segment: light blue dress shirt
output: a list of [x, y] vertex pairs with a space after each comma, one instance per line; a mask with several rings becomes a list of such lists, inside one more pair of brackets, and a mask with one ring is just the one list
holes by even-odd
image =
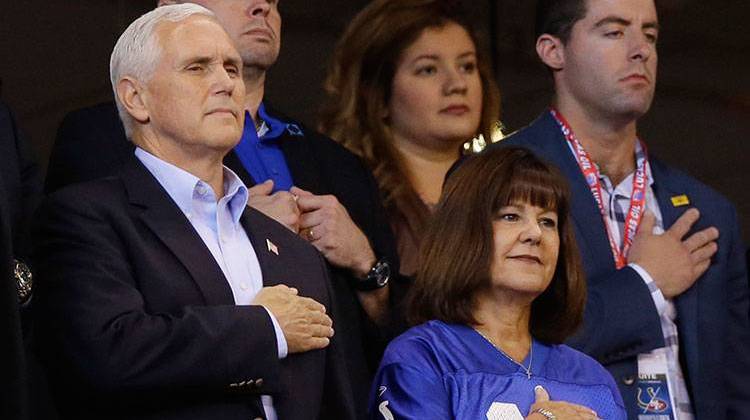
[[[217, 199], [211, 186], [197, 177], [180, 168], [166, 162], [140, 148], [136, 148], [135, 155], [153, 175], [185, 215], [211, 253], [228, 281], [237, 305], [251, 305], [254, 298], [263, 286], [262, 271], [255, 251], [240, 221], [248, 200], [248, 192], [246, 187], [235, 173], [224, 166], [224, 190], [221, 198]], [[288, 350], [286, 340], [278, 322], [273, 314], [266, 309], [274, 327], [279, 358], [286, 358]], [[263, 395], [262, 399], [268, 420], [276, 420], [277, 416], [273, 408], [272, 397]]]

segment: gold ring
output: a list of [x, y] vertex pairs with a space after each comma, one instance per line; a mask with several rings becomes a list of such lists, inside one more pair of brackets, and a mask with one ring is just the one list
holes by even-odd
[[308, 241], [314, 241], [314, 233], [312, 228], [308, 228], [307, 231], [307, 237]]

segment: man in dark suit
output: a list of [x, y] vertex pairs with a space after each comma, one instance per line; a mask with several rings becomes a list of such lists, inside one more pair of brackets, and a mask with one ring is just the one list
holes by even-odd
[[36, 236], [39, 257], [38, 320], [42, 348], [53, 377], [64, 418], [285, 419], [354, 418], [351, 395], [326, 307], [332, 308], [325, 264], [316, 249], [276, 222], [247, 206], [248, 191], [236, 174], [222, 165], [223, 156], [234, 146], [242, 133], [244, 92], [242, 61], [230, 38], [209, 10], [193, 4], [161, 7], [137, 19], [120, 37], [111, 57], [111, 78], [126, 131], [136, 147], [135, 155], [114, 176], [64, 189], [52, 195], [41, 208]]
[[28, 232], [29, 220], [41, 193], [41, 183], [37, 166], [31, 158], [30, 153], [10, 110], [4, 103], [0, 102], [0, 275], [2, 279], [0, 294], [2, 313], [0, 317], [0, 339], [3, 379], [0, 388], [0, 416], [4, 419], [24, 419], [29, 417], [29, 377], [27, 369], [27, 358], [24, 349], [24, 338], [20, 305], [27, 304], [31, 296], [31, 279], [26, 265], [29, 261], [30, 247]]
[[750, 373], [747, 275], [735, 209], [725, 198], [694, 179], [649, 156], [636, 134], [636, 123], [651, 105], [656, 77], [658, 22], [653, 0], [541, 0], [537, 10], [537, 53], [553, 75], [556, 94], [551, 108], [529, 126], [495, 146], [522, 145], [558, 166], [571, 183], [572, 214], [588, 280], [589, 291], [584, 327], [571, 344], [593, 356], [608, 368], [618, 383], [630, 418], [637, 419], [640, 414], [669, 415], [673, 418], [724, 419], [745, 418], [750, 411]]
[[29, 227], [35, 210], [42, 195], [42, 185], [39, 168], [33, 158], [29, 145], [20, 130], [10, 109], [0, 101], [0, 264], [3, 281], [0, 304], [3, 311], [0, 328], [2, 332], [0, 357], [2, 358], [4, 380], [2, 386], [2, 406], [0, 410], [0, 418], [8, 419], [24, 418], [54, 420], [56, 416], [49, 394], [46, 379], [34, 353], [33, 319], [33, 267]]
[[[264, 0], [221, 1], [199, 0], [194, 2], [212, 10], [235, 42], [244, 63], [243, 77], [248, 93], [245, 102], [245, 127], [241, 141], [225, 158], [225, 162], [250, 188], [250, 205], [287, 226], [323, 253], [331, 271], [337, 305], [346, 318], [337, 323], [348, 355], [347, 360], [361, 415], [366, 412], [369, 385], [387, 340], [399, 330], [399, 313], [394, 309], [407, 284], [399, 278], [388, 278], [384, 272], [398, 273], [395, 242], [384, 212], [374, 178], [359, 159], [339, 144], [273, 109], [264, 100], [266, 73], [278, 58], [281, 36], [281, 19], [277, 3]], [[72, 112], [62, 121], [51, 156], [46, 181], [47, 192], [69, 184], [110, 175], [133, 155], [133, 145], [127, 141], [114, 104], [108, 103]], [[181, 1], [160, 0], [159, 5]]]

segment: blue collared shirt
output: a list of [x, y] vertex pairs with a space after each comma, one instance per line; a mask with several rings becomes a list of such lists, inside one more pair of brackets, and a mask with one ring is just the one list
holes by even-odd
[[265, 107], [262, 102], [258, 110], [259, 118], [262, 122], [260, 128], [256, 130], [255, 125], [249, 113], [245, 112], [245, 123], [242, 138], [234, 150], [243, 166], [255, 181], [259, 184], [271, 178], [274, 182], [273, 192], [280, 191], [288, 191], [294, 184], [291, 173], [278, 140], [284, 132], [299, 136], [304, 135], [297, 124], [281, 121], [271, 116], [266, 113]]

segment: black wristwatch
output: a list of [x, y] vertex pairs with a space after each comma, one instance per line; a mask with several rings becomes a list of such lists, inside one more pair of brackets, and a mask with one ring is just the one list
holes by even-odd
[[369, 291], [385, 287], [389, 282], [391, 274], [391, 267], [387, 260], [383, 259], [379, 259], [373, 266], [368, 273], [365, 279], [356, 281], [354, 284], [354, 288], [360, 291]]

